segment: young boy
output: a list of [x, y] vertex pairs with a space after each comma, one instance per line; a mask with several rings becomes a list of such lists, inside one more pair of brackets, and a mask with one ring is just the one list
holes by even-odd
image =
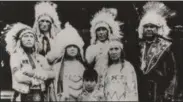
[[103, 98], [99, 95], [99, 92], [96, 87], [98, 79], [98, 74], [95, 69], [87, 69], [84, 71], [83, 78], [83, 90], [79, 97], [79, 100], [82, 101], [99, 101]]

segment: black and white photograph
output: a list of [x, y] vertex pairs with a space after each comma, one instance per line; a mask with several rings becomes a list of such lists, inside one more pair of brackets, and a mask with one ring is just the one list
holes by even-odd
[[183, 102], [183, 1], [43, 1], [0, 1], [0, 101], [13, 102], [48, 102], [71, 101], [75, 102], [96, 101], [145, 102]]

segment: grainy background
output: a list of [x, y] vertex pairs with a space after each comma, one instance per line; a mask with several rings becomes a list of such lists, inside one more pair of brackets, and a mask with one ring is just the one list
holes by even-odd
[[[139, 22], [141, 11], [142, 6], [147, 2], [143, 1], [96, 1], [71, 1], [52, 1], [54, 2], [58, 5], [58, 9], [57, 10], [63, 27], [64, 23], [68, 21], [75, 27], [77, 28], [80, 33], [80, 34], [85, 42], [85, 45], [84, 50], [89, 45], [90, 37], [89, 31], [90, 27], [90, 20], [91, 20], [94, 13], [95, 13], [103, 7], [113, 7], [118, 9], [118, 13], [117, 20], [119, 20], [125, 23], [121, 28], [125, 35], [124, 36], [124, 41], [126, 57], [135, 67], [138, 74], [139, 59], [139, 55], [138, 38], [138, 34], [136, 31]], [[168, 1], [164, 2], [168, 7], [177, 12], [177, 16], [173, 18], [168, 20], [168, 24], [172, 29], [171, 38], [172, 36], [173, 42], [173, 48], [172, 48], [175, 55], [177, 65], [178, 73], [178, 89], [176, 90], [182, 91], [183, 89], [183, 73], [182, 75], [183, 69], [183, 29], [182, 24], [183, 26], [183, 19], [182, 21], [183, 15], [183, 2], [179, 1]], [[21, 22], [29, 25], [32, 26], [34, 22], [34, 7], [35, 1], [0, 1], [0, 32], [6, 24], [9, 24], [17, 22]], [[5, 46], [3, 40], [1, 40], [0, 41], [0, 61], [4, 60], [4, 67], [1, 66], [0, 71], [0, 89], [3, 90], [7, 89], [10, 90], [11, 88], [11, 74], [9, 68], [8, 70], [9, 65], [8, 61], [9, 57], [7, 53], [5, 52], [4, 47]], [[4, 37], [0, 36], [1, 39]]]

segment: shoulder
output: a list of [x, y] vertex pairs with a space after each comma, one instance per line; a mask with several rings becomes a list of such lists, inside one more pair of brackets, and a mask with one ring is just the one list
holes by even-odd
[[144, 39], [140, 39], [138, 45], [138, 46], [142, 47], [145, 43], [145, 40]]
[[18, 61], [17, 60], [23, 59], [22, 58], [24, 57], [23, 54], [17, 53], [19, 52], [14, 52], [16, 53], [12, 53], [10, 56], [10, 59]]
[[95, 45], [90, 45], [87, 47], [87, 51], [88, 49], [89, 51], [97, 46]]
[[39, 54], [36, 54], [36, 57], [39, 59], [46, 59], [43, 55]]
[[126, 61], [125, 64], [126, 65], [125, 68], [125, 74], [128, 76], [136, 76], [136, 71], [132, 64], [130, 62]]
[[168, 40], [162, 39], [160, 39], [161, 48], [163, 48], [165, 52], [164, 54], [167, 54], [172, 53], [172, 42]]
[[76, 61], [75, 65], [76, 64], [83, 72], [85, 69], [85, 68], [84, 64], [79, 61]]
[[96, 49], [98, 49], [96, 45], [92, 45], [88, 46], [88, 48], [86, 50], [86, 54], [89, 55], [87, 54], [91, 55], [95, 54], [98, 50]]
[[36, 59], [39, 63], [39, 61], [43, 63], [45, 63], [45, 61], [47, 61], [45, 57], [44, 56], [40, 54], [36, 54]]
[[105, 48], [99, 44], [93, 44], [89, 46], [88, 47], [86, 50], [86, 51], [91, 52], [95, 52], [95, 53], [99, 51], [100, 49]]
[[124, 64], [129, 67], [133, 67], [133, 66], [129, 61], [125, 60], [124, 59]]
[[21, 54], [22, 56], [22, 54], [18, 52], [15, 52], [10, 55], [12, 56], [19, 56], [19, 58]]
[[21, 54], [17, 52], [18, 53], [14, 53], [10, 55], [10, 65], [12, 68], [15, 67], [20, 67], [21, 64], [26, 63], [28, 59], [26, 58], [28, 57], [23, 54]]
[[126, 70], [132, 69], [130, 70], [134, 70], [134, 66], [129, 62], [130, 61], [124, 60], [124, 67], [128, 69]]

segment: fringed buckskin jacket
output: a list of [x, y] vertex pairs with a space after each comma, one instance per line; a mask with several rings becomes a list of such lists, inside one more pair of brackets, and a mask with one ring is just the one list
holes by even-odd
[[[55, 76], [53, 75], [53, 71], [51, 70], [49, 65], [47, 61], [43, 56], [39, 54], [35, 54], [33, 58], [33, 60], [35, 64], [35, 69], [33, 69], [33, 68], [29, 59], [25, 52], [21, 53], [19, 52], [15, 52], [17, 53], [13, 53], [10, 57], [10, 63], [12, 75], [12, 88], [18, 92], [19, 93], [20, 93], [18, 97], [17, 96], [16, 101], [21, 101], [20, 98], [20, 94], [29, 94], [31, 86], [32, 88], [34, 84], [40, 85], [40, 87], [41, 91], [45, 91], [45, 85], [44, 81], [48, 80], [46, 79], [51, 79], [51, 76]], [[35, 73], [32, 77], [27, 75], [26, 72], [31, 71], [29, 70], [34, 70]]]
[[140, 67], [143, 74], [143, 90], [146, 90], [146, 94], [148, 98], [148, 102], [152, 101], [155, 102], [162, 102], [163, 100], [167, 100], [172, 99], [175, 93], [176, 83], [176, 65], [173, 53], [171, 50], [171, 48], [172, 42], [169, 41], [161, 38], [157, 38], [153, 43], [148, 45], [148, 44], [144, 42], [140, 43], [141, 47], [141, 67]]

